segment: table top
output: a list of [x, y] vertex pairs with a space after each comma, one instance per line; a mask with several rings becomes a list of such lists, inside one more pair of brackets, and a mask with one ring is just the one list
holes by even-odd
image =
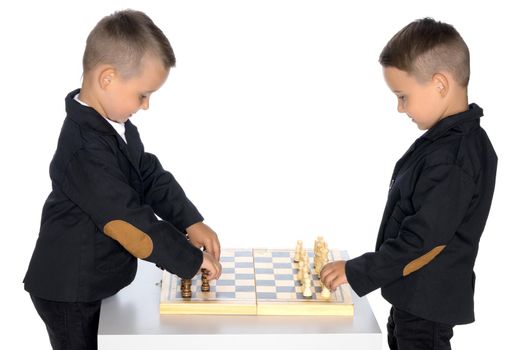
[[128, 286], [115, 295], [104, 300], [102, 304], [99, 328], [99, 336], [112, 335], [210, 335], [265, 334], [376, 334], [380, 336], [381, 332], [366, 297], [360, 298], [352, 290], [355, 312], [354, 317], [344, 316], [275, 316], [199, 315], [160, 315], [159, 308], [162, 271], [153, 264], [139, 260], [137, 275], [134, 281]]

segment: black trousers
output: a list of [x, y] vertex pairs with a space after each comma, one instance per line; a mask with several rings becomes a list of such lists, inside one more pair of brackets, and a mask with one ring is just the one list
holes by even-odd
[[410, 314], [410, 313], [391, 307], [390, 314], [387, 324], [387, 338], [390, 349], [395, 350], [451, 350], [450, 340], [453, 335], [453, 325], [445, 324], [426, 320]]
[[59, 302], [42, 299], [32, 295], [31, 296], [32, 301], [38, 313], [46, 325], [52, 347], [55, 350], [96, 350], [101, 301], [87, 302]]

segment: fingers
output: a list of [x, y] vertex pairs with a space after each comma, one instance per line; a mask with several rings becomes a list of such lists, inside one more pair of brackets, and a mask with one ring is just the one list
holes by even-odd
[[209, 243], [205, 246], [205, 248], [217, 261], [218, 259], [219, 261], [221, 252], [220, 243], [216, 235], [215, 237], [211, 239]]
[[345, 261], [336, 261], [325, 265], [321, 272], [321, 281], [326, 287], [332, 291], [335, 291], [336, 288], [342, 284], [347, 282], [345, 271]]
[[341, 285], [346, 282], [346, 278], [340, 275], [335, 275], [334, 278], [329, 281], [327, 287], [328, 288], [333, 292], [334, 291]]
[[327, 277], [335, 272], [334, 270], [335, 266], [334, 262], [329, 262], [331, 263], [328, 263], [322, 268], [320, 277], [323, 284], [328, 285], [324, 282], [326, 282]]
[[212, 255], [207, 253], [208, 252], [203, 252], [203, 262], [201, 268], [206, 270], [206, 274], [208, 278], [208, 280], [211, 280], [218, 279], [222, 273], [222, 267], [219, 261], [215, 259]]
[[331, 263], [328, 263], [323, 267], [321, 271], [320, 276], [322, 283], [326, 285], [325, 283], [325, 279], [327, 275], [331, 270], [330, 265], [331, 267]]
[[199, 222], [194, 224], [186, 229], [189, 238], [191, 243], [195, 246], [199, 248], [203, 248], [209, 253], [217, 260], [220, 260], [221, 249], [219, 240], [217, 235], [210, 227], [203, 223]]
[[222, 267], [219, 263], [214, 270], [213, 273], [209, 274], [208, 275], [208, 279], [211, 280], [215, 280], [219, 279], [222, 273]]
[[328, 268], [329, 269], [323, 269], [322, 272], [324, 272], [321, 277], [321, 282], [329, 289], [333, 291], [335, 289], [331, 286], [335, 283], [333, 283], [337, 276], [336, 272], [332, 269]]
[[209, 274], [209, 279], [213, 280], [215, 279], [219, 279], [222, 273], [222, 266], [218, 261], [214, 261], [213, 264], [214, 268], [211, 274]]

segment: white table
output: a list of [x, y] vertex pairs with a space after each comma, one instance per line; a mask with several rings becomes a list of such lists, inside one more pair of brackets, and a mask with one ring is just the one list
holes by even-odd
[[352, 291], [355, 309], [355, 317], [327, 316], [262, 316], [170, 315], [160, 315], [159, 310], [161, 271], [155, 265], [139, 260], [137, 276], [131, 285], [121, 290], [118, 294], [103, 301], [101, 311], [98, 342], [100, 350], [119, 349], [133, 350], [156, 349], [183, 349], [183, 346], [196, 346], [196, 349], [286, 349], [293, 350], [316, 349], [343, 349], [376, 350], [381, 349], [381, 331], [366, 298], [360, 298]]

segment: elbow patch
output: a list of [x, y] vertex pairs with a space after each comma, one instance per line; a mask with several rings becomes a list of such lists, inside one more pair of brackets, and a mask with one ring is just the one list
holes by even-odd
[[435, 258], [447, 245], [441, 245], [434, 248], [427, 253], [416, 259], [415, 259], [406, 265], [403, 270], [403, 278], [414, 272], [418, 270], [427, 264]]
[[153, 250], [153, 243], [151, 237], [141, 230], [126, 221], [120, 220], [112, 220], [104, 226], [103, 230], [106, 235], [117, 241], [130, 253], [137, 258], [144, 259], [150, 256]]

